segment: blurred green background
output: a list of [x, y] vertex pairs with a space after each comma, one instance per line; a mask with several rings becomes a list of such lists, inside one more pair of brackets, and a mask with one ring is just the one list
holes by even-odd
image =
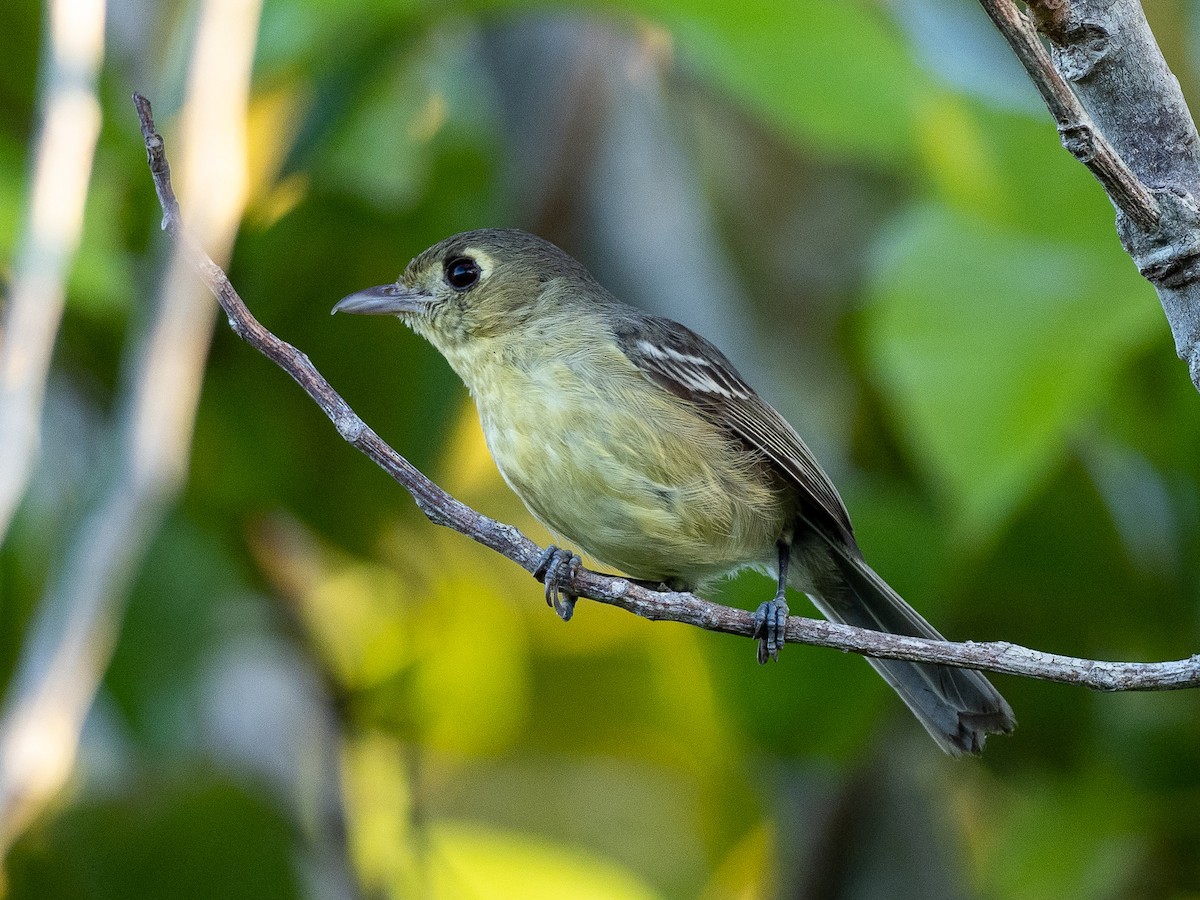
[[[872, 564], [950, 638], [1000, 639], [1091, 659], [1181, 659], [1200, 648], [1200, 407], [1155, 296], [1120, 248], [1103, 191], [1064, 151], [1032, 87], [973, 0], [538, 3], [268, 0], [246, 12], [256, 45], [246, 121], [248, 186], [228, 272], [252, 310], [275, 333], [301, 347], [378, 433], [463, 501], [548, 541], [491, 467], [466, 393], [434, 351], [395, 322], [328, 316], [343, 294], [393, 279], [414, 254], [449, 233], [482, 226], [523, 226], [562, 244], [626, 301], [681, 320], [715, 340], [806, 437], [841, 489]], [[546, 609], [539, 585], [514, 565], [426, 521], [382, 472], [348, 446], [295, 384], [216, 321], [183, 486], [151, 529], [119, 619], [116, 648], [85, 725], [70, 780], [15, 841], [4, 865], [11, 898], [1091, 898], [1200, 898], [1200, 692], [1107, 696], [1058, 685], [997, 676], [1021, 726], [975, 761], [945, 759], [861, 658], [790, 646], [777, 666], [757, 667], [750, 642], [638, 618], [584, 601], [568, 626]], [[173, 152], [203, 1], [110, 2], [99, 94], [104, 118], [47, 390], [38, 468], [0, 552], [0, 676], [11, 690], [33, 620], [109, 470], [124, 466], [115, 437], [138, 370], [128, 351], [151, 320], [167, 253], [129, 93], [147, 93]], [[7, 282], [28, 199], [48, 13], [30, 0], [9, 0], [0, 83], [0, 274]], [[1187, 96], [1200, 96], [1200, 9], [1185, 0], [1152, 0], [1146, 9]], [[771, 589], [761, 575], [731, 581], [716, 600], [751, 607]]]

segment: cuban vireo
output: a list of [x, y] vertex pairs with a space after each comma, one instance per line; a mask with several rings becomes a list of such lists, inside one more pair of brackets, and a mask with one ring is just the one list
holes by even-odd
[[[549, 242], [521, 231], [484, 229], [451, 236], [417, 256], [395, 283], [361, 291], [340, 301], [333, 311], [396, 316], [436, 347], [466, 384], [477, 405], [488, 447], [504, 478], [540, 522], [605, 564], [643, 581], [692, 591], [746, 566], [776, 573], [778, 592], [757, 610], [760, 661], [775, 658], [783, 642], [787, 585], [805, 592], [828, 619], [871, 629], [941, 640], [941, 636], [867, 565], [859, 550], [845, 506], [813, 455], [789, 423], [751, 388], [717, 347], [677, 322], [640, 312], [611, 296], [576, 260]], [[981, 751], [987, 732], [1010, 732], [1015, 724], [1010, 707], [983, 675], [972, 670], [883, 659], [869, 659], [943, 749], [953, 754]], [[545, 578], [548, 596], [557, 596], [557, 557]], [[555, 604], [567, 618], [571, 604]]]

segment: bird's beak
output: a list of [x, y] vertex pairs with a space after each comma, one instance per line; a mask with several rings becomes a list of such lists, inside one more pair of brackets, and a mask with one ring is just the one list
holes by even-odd
[[345, 297], [333, 307], [331, 314], [342, 312], [369, 315], [402, 315], [406, 313], [414, 313], [428, 308], [433, 299], [426, 294], [406, 287], [398, 283], [368, 288]]

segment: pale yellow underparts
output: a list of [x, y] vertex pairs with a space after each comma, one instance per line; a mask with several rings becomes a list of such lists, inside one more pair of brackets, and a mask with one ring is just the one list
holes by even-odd
[[[601, 562], [640, 579], [692, 587], [746, 565], [775, 566], [775, 542], [784, 531], [787, 514], [781, 494], [766, 486], [757, 459], [700, 416], [649, 381], [605, 336], [603, 323], [586, 315], [569, 318], [556, 333], [541, 333], [532, 341], [524, 328], [448, 344], [427, 333], [466, 384], [476, 401], [488, 447], [505, 480], [544, 525]], [[485, 364], [484, 355], [498, 357], [499, 366]]]

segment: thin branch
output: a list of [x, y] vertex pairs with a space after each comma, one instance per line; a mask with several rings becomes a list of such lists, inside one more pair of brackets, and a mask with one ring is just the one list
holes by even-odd
[[[1200, 391], [1200, 138], [1177, 81], [1162, 55], [1138, 0], [1027, 0], [1030, 17], [1020, 12], [1013, 0], [979, 0], [1031, 75], [1057, 123], [1064, 146], [1097, 176], [1117, 210], [1117, 233], [1142, 275], [1154, 284], [1170, 325], [1179, 357], [1188, 364], [1192, 382]], [[1039, 38], [1038, 31], [1049, 41], [1049, 52]]]
[[[466, 506], [433, 483], [371, 430], [300, 351], [271, 333], [252, 316], [226, 276], [186, 232], [170, 181], [170, 171], [162, 138], [156, 133], [149, 102], [140, 94], [133, 95], [141, 124], [150, 168], [164, 213], [163, 227], [186, 251], [200, 276], [217, 299], [236, 334], [287, 372], [329, 417], [342, 437], [378, 464], [412, 495], [419, 508], [433, 523], [447, 526], [498, 552], [533, 573], [544, 550], [514, 527], [496, 521]], [[1157, 663], [1104, 662], [1043, 653], [1006, 642], [944, 642], [884, 633], [802, 617], [788, 619], [787, 642], [823, 646], [870, 656], [946, 664], [1081, 685], [1101, 691], [1166, 690], [1200, 686], [1200, 654], [1185, 660]], [[715, 604], [688, 593], [654, 592], [623, 578], [580, 569], [563, 586], [579, 596], [616, 606], [648, 619], [683, 623], [713, 631], [750, 637], [755, 629], [751, 612]]]
[[[979, 0], [1026, 69], [1056, 122], [1064, 147], [1093, 173], [1118, 208], [1144, 228], [1153, 228], [1159, 221], [1158, 205], [1151, 193], [1124, 162], [1103, 134], [1098, 132], [1077, 96], [1057, 69], [1029, 17], [1020, 11], [1011, 0]], [[1060, 28], [1065, 4], [1043, 4], [1041, 8], [1046, 10], [1043, 20], [1050, 26]]]

